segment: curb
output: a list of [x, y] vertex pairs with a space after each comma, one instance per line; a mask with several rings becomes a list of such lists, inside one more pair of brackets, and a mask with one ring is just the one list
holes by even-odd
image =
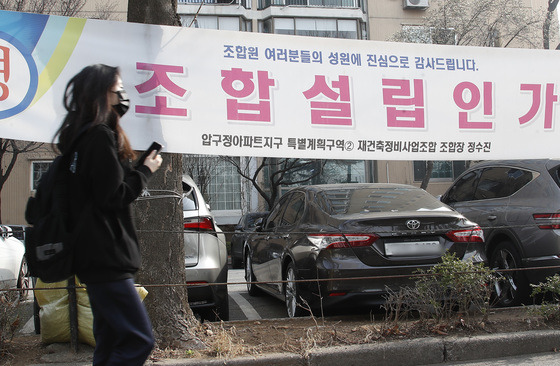
[[196, 365], [207, 366], [230, 365], [234, 366], [249, 365], [256, 366], [283, 365], [307, 365], [311, 366], [334, 365], [356, 366], [369, 364], [374, 360], [377, 365], [424, 365], [497, 358], [549, 352], [553, 352], [560, 347], [560, 331], [556, 330], [548, 331], [528, 331], [515, 333], [477, 336], [471, 337], [431, 338], [393, 341], [371, 344], [331, 347], [312, 350], [305, 355], [291, 353], [273, 354], [240, 357], [229, 359], [169, 359], [153, 362], [152, 365], [179, 366], [185, 366]]

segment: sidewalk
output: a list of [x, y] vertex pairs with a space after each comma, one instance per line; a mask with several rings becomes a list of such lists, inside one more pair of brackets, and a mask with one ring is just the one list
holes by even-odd
[[[427, 338], [407, 340], [380, 342], [369, 344], [323, 348], [312, 350], [307, 355], [302, 355], [290, 353], [274, 354], [265, 354], [254, 357], [247, 356], [230, 359], [168, 359], [147, 363], [153, 365], [178, 366], [200, 365], [205, 366], [232, 365], [276, 366], [308, 365], [342, 365], [347, 366], [372, 364], [375, 360], [375, 365], [426, 365], [504, 357], [549, 352], [553, 352], [560, 348], [560, 330], [548, 330], [546, 331], [532, 331], [504, 334], [496, 334], [472, 337]], [[44, 356], [44, 363], [36, 364], [29, 366], [75, 366], [90, 365], [92, 349], [88, 346], [81, 345], [78, 354], [73, 354], [67, 344], [51, 345], [53, 353]]]

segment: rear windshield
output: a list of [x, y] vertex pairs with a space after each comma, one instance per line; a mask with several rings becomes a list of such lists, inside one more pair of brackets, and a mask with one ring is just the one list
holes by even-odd
[[183, 194], [183, 211], [189, 211], [198, 210], [198, 204], [196, 200], [195, 193], [194, 189], [193, 189], [188, 193]]
[[326, 190], [319, 193], [321, 205], [326, 212], [332, 215], [343, 214], [354, 214], [374, 212], [426, 211], [437, 210], [449, 210], [446, 206], [434, 197], [425, 191], [417, 188], [395, 187], [380, 187], [376, 188], [366, 187], [368, 188], [340, 189]]
[[555, 167], [548, 172], [551, 174], [551, 175], [556, 184], [560, 187], [560, 166], [557, 166]]

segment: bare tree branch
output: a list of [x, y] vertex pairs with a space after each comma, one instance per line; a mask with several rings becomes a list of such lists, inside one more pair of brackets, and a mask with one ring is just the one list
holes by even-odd
[[[392, 36], [391, 41], [423, 43], [438, 43], [471, 46], [536, 48], [535, 35], [539, 34], [539, 29], [541, 22], [539, 15], [531, 8], [516, 0], [446, 0], [429, 9], [420, 26], [409, 26]], [[548, 40], [550, 36], [550, 22], [553, 18], [552, 14], [560, 0], [549, 0], [547, 18], [543, 25], [543, 36], [545, 48], [548, 48]], [[427, 189], [433, 168], [433, 162], [429, 161], [426, 167], [426, 173], [421, 184], [422, 188]]]
[[[298, 185], [312, 181], [322, 173], [326, 161], [318, 160], [311, 160], [280, 158], [275, 159], [264, 157], [257, 160], [257, 167], [253, 171], [249, 169], [250, 162], [255, 162], [254, 158], [248, 158], [239, 160], [226, 156], [221, 157], [234, 166], [238, 174], [252, 184], [259, 194], [266, 201], [269, 210], [280, 196], [281, 187]], [[242, 163], [243, 160], [248, 162], [245, 164]]]

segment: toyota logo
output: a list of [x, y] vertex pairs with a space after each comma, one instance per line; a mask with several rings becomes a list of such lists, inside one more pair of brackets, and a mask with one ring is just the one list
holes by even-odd
[[413, 220], [415, 219], [406, 221], [406, 225], [408, 229], [415, 230], [417, 230], [420, 226], [420, 221], [418, 220]]

